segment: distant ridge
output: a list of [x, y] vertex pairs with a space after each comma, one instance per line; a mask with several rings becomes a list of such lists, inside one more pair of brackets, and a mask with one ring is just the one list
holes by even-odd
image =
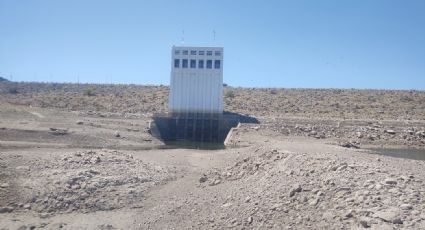
[[0, 82], [11, 82], [9, 80], [3, 77], [0, 77]]

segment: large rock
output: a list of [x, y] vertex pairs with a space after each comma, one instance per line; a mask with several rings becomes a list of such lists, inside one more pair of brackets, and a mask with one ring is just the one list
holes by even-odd
[[386, 222], [394, 223], [395, 224], [399, 224], [403, 223], [402, 219], [400, 218], [402, 217], [401, 212], [399, 209], [395, 208], [391, 208], [381, 211], [375, 212], [374, 217], [378, 218]]
[[4, 207], [0, 207], [0, 213], [4, 213], [11, 212], [15, 209], [13, 207], [9, 207], [8, 206]]

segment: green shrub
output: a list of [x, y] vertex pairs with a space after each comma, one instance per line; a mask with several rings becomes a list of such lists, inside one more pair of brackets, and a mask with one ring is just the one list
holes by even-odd
[[234, 92], [232, 90], [228, 90], [225, 94], [225, 97], [228, 98], [234, 98], [235, 96]]
[[89, 96], [95, 96], [96, 94], [96, 89], [93, 87], [88, 87], [90, 88], [86, 88], [84, 91], [84, 95]]

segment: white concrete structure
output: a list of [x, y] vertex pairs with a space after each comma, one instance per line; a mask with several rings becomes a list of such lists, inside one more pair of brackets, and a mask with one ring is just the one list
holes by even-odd
[[202, 113], [221, 114], [223, 111], [223, 47], [200, 47], [178, 46], [173, 46], [171, 64], [172, 68], [171, 73], [171, 87], [169, 101], [169, 112], [174, 113]]

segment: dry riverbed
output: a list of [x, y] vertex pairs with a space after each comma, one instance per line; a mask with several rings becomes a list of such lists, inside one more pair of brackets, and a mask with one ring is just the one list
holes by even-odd
[[[261, 124], [243, 124], [233, 132], [226, 148], [215, 150], [165, 148], [164, 143], [148, 134], [148, 123], [156, 105], [150, 104], [142, 111], [114, 111], [84, 109], [74, 110], [58, 106], [52, 97], [44, 107], [16, 103], [19, 98], [35, 102], [49, 94], [37, 87], [32, 94], [28, 85], [20, 85], [28, 94], [0, 97], [0, 229], [221, 229], [225, 228], [244, 229], [356, 229], [360, 228], [383, 229], [425, 229], [425, 161], [397, 158], [373, 154], [365, 147], [391, 147], [424, 149], [424, 121], [420, 117], [422, 104], [415, 101], [422, 97], [422, 92], [409, 92], [366, 91], [366, 95], [388, 94], [396, 98], [407, 95], [409, 105], [400, 106], [399, 110], [412, 106], [417, 108], [408, 114], [411, 119], [394, 119], [393, 113], [373, 113], [381, 119], [327, 117], [280, 116], [269, 111], [263, 116], [257, 114]], [[72, 97], [73, 86], [59, 85], [64, 97]], [[167, 91], [158, 86], [159, 91], [143, 86], [141, 90], [151, 90], [158, 97]], [[235, 89], [236, 98], [225, 100], [238, 100], [244, 89]], [[281, 95], [281, 91], [265, 91], [273, 95]], [[289, 90], [287, 95], [299, 95], [295, 91]], [[344, 96], [354, 92], [337, 91]], [[135, 86], [134, 98], [140, 96]], [[99, 98], [98, 105], [107, 105]], [[263, 91], [251, 89], [255, 94]], [[307, 90], [308, 95], [318, 95]], [[118, 96], [116, 100], [126, 100]]]

